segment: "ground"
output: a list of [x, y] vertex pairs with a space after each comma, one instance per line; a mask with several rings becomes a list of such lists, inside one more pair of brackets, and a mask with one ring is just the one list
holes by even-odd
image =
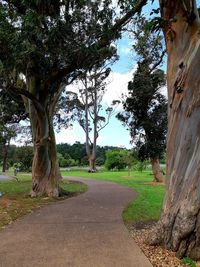
[[[165, 191], [165, 186], [162, 184], [152, 183], [153, 177], [150, 170], [141, 172], [133, 171], [129, 177], [126, 172], [108, 172], [88, 173], [85, 171], [71, 171], [63, 172], [63, 175], [69, 177], [73, 176], [89, 178], [101, 180], [112, 181], [130, 187], [137, 193], [137, 198], [130, 202], [123, 212], [123, 218], [131, 233], [131, 234], [153, 264], [153, 266], [164, 266], [168, 267], [181, 266], [196, 266], [194, 265], [183, 265], [181, 261], [176, 258], [173, 253], [165, 250], [159, 247], [153, 249], [145, 244], [145, 237], [147, 236], [152, 224], [159, 219], [162, 207], [162, 203]], [[0, 182], [0, 188], [9, 193], [11, 199], [7, 202], [4, 198], [1, 198], [0, 205], [0, 216], [5, 217], [5, 209], [3, 212], [2, 206], [8, 210], [12, 215], [14, 217], [3, 224], [12, 222], [16, 213], [18, 217], [24, 214], [22, 206], [17, 207], [16, 201], [16, 197], [12, 197], [15, 193], [15, 185], [17, 185], [19, 194], [26, 191], [27, 193], [30, 188], [30, 176], [22, 175], [20, 184], [16, 181]], [[22, 201], [26, 211], [29, 212], [29, 198], [23, 196]], [[74, 190], [84, 191], [87, 188], [79, 188], [80, 184], [75, 184]], [[42, 199], [41, 205], [50, 201], [49, 200]], [[15, 207], [14, 209], [10, 206], [9, 202], [10, 200]], [[36, 203], [36, 207], [40, 206], [40, 203]], [[25, 204], [28, 199], [28, 205]], [[35, 202], [30, 204], [34, 206]], [[2, 183], [5, 185], [2, 188]]]
[[20, 263], [20, 267], [32, 266], [43, 267], [65, 266], [76, 267], [106, 267], [110, 266], [123, 267], [153, 267], [129, 234], [122, 220], [121, 213], [128, 202], [136, 196], [130, 188], [112, 183], [85, 179], [84, 182], [88, 184], [89, 188], [87, 192], [78, 196], [49, 205], [42, 208], [33, 213], [26, 216], [0, 231], [0, 262], [3, 267], [13, 267]]

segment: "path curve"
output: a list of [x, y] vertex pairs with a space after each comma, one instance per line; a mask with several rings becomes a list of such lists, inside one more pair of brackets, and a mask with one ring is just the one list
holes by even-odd
[[70, 177], [70, 179], [82, 181], [89, 185], [89, 190], [85, 193], [75, 197], [43, 207], [35, 212], [26, 216], [0, 231], [0, 266], [5, 267], [87, 267], [152, 267], [150, 263], [130, 236], [122, 221], [121, 215], [122, 211], [127, 204], [135, 195], [131, 189], [123, 186], [108, 182], [77, 178]]

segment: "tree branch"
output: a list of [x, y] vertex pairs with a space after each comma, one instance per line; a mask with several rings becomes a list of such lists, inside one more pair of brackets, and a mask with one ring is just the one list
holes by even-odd
[[42, 112], [43, 114], [44, 110], [42, 105], [41, 105], [36, 97], [28, 91], [24, 89], [15, 87], [15, 86], [12, 85], [6, 88], [6, 89], [11, 92], [15, 94], [21, 95], [26, 97], [31, 100], [35, 108], [38, 112]]
[[[87, 53], [85, 50], [84, 52], [79, 50], [74, 52], [72, 56], [73, 59], [71, 64], [50, 74], [50, 77], [49, 82], [51, 83], [56, 81], [61, 80], [67, 75], [71, 73], [77, 69], [81, 69], [86, 63], [86, 62], [91, 63], [91, 57], [94, 55], [91, 56], [91, 51], [95, 50], [99, 51], [109, 45], [110, 45], [111, 41], [116, 38], [116, 35], [121, 28], [126, 25], [135, 14], [141, 11], [142, 7], [147, 4], [147, 0], [140, 0], [138, 4], [133, 8], [125, 15], [120, 19], [118, 19], [110, 30], [111, 34], [112, 35], [106, 34], [100, 38], [101, 39], [94, 44], [89, 47]], [[78, 58], [79, 60], [76, 59]]]
[[159, 61], [156, 62], [152, 67], [151, 69], [150, 67], [150, 73], [152, 73], [162, 62], [164, 55], [165, 57], [166, 51], [165, 49], [160, 56]]

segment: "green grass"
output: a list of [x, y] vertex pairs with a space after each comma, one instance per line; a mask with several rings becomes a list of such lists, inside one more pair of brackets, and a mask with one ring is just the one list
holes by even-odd
[[[19, 183], [15, 180], [4, 181], [0, 181], [0, 192], [3, 192], [3, 197], [0, 198], [0, 228], [1, 228], [22, 216], [33, 211], [34, 209], [63, 198], [55, 199], [46, 197], [30, 198], [29, 194], [31, 187], [31, 175], [27, 174], [18, 174]], [[87, 190], [87, 185], [81, 183], [65, 181], [61, 185], [63, 189], [69, 193], [68, 197], [78, 194]]]
[[153, 177], [150, 171], [146, 171], [140, 172], [134, 170], [129, 178], [127, 172], [123, 171], [116, 172], [110, 172], [106, 171], [94, 173], [89, 173], [86, 171], [69, 171], [67, 172], [62, 172], [62, 176], [71, 176], [96, 179], [115, 182], [119, 184], [127, 186], [134, 189], [138, 194], [137, 199], [129, 203], [129, 204], [123, 213], [123, 218], [126, 223], [130, 223], [134, 222], [145, 221], [158, 220], [161, 214], [162, 206], [165, 190], [165, 185], [155, 185], [151, 184]]
[[196, 267], [196, 262], [189, 258], [190, 257], [185, 257], [182, 259], [182, 263], [186, 265], [184, 266], [192, 267]]

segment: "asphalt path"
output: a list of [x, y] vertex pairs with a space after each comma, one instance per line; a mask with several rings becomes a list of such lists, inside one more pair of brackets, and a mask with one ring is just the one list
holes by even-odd
[[0, 180], [8, 180], [13, 178], [5, 175], [1, 174], [0, 175]]
[[153, 267], [131, 237], [122, 220], [121, 214], [126, 205], [137, 195], [129, 188], [108, 182], [77, 178], [70, 177], [70, 179], [82, 181], [90, 186], [87, 192], [78, 196], [46, 206], [18, 220], [4, 229], [0, 231], [0, 266], [4, 267], [94, 267]]

